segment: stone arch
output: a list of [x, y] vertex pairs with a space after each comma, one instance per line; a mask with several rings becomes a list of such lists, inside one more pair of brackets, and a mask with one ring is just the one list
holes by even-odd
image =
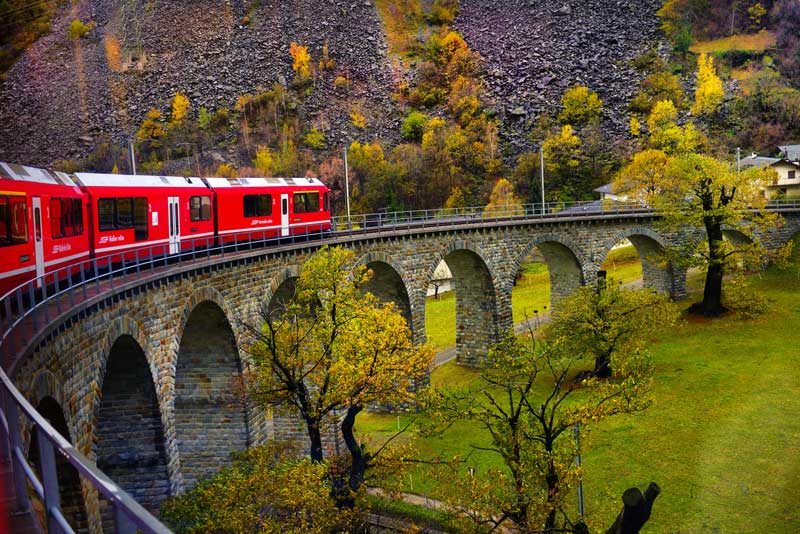
[[486, 356], [491, 345], [499, 341], [501, 333], [511, 328], [511, 309], [509, 296], [498, 287], [501, 277], [497, 275], [497, 269], [482, 249], [473, 243], [463, 240], [456, 240], [450, 242], [438, 252], [426, 271], [425, 282], [429, 283], [433, 278], [436, 268], [442, 260], [446, 262], [453, 276], [453, 286], [456, 297], [456, 346], [457, 362], [467, 365], [479, 365]]
[[184, 490], [191, 488], [200, 480], [212, 474], [228, 463], [232, 452], [244, 450], [249, 444], [248, 407], [239, 395], [242, 382], [242, 366], [235, 333], [225, 310], [225, 302], [218, 293], [209, 288], [195, 293], [189, 300], [178, 338], [177, 360], [175, 364], [174, 427], [182, 481]]
[[[88, 519], [80, 477], [76, 468], [61, 454], [56, 453], [55, 458], [61, 511], [70, 526], [78, 533], [89, 532]], [[55, 430], [72, 444], [72, 437], [62, 403], [52, 395], [46, 394], [35, 399], [34, 405], [38, 413], [48, 420]], [[36, 471], [38, 479], [43, 482], [39, 458], [39, 441], [38, 432], [32, 432], [28, 453], [29, 461]], [[52, 373], [46, 372], [47, 376], [53, 376]], [[43, 376], [41, 372], [38, 376]]]
[[668, 245], [664, 237], [651, 229], [644, 227], [636, 227], [613, 235], [603, 247], [602, 257], [598, 263], [602, 264], [614, 246], [625, 240], [630, 241], [637, 251], [642, 267], [642, 285], [647, 288], [666, 293], [674, 297], [683, 292], [679, 288], [685, 288], [685, 271], [679, 272], [659, 257]]
[[514, 275], [512, 282], [522, 267], [525, 260], [536, 247], [540, 251], [548, 267], [551, 289], [551, 307], [561, 299], [567, 296], [585, 284], [590, 275], [586, 271], [590, 263], [576, 244], [566, 237], [549, 233], [536, 236], [528, 242], [522, 253], [513, 260], [512, 271]]
[[292, 265], [282, 270], [271, 280], [266, 292], [264, 303], [266, 312], [270, 314], [277, 313], [282, 305], [286, 303], [294, 295], [297, 280], [300, 274], [300, 267]]
[[[108, 339], [112, 339], [106, 352], [98, 385], [100, 396], [94, 411], [94, 448], [98, 467], [147, 509], [156, 512], [170, 493], [170, 481], [167, 469], [167, 458], [160, 406], [157, 397], [153, 370], [145, 348], [143, 332], [136, 322], [124, 316], [114, 322], [109, 329]], [[105, 527], [113, 525], [110, 506], [105, 502], [101, 502], [101, 512]]]
[[728, 240], [735, 244], [749, 244], [753, 242], [752, 238], [740, 230], [733, 228], [727, 227], [722, 230], [723, 239]]
[[360, 258], [356, 264], [363, 265], [373, 270], [374, 275], [365, 288], [383, 302], [393, 302], [406, 320], [410, 328], [414, 330], [410, 293], [409, 289], [412, 285], [403, 267], [393, 260], [386, 254], [382, 252], [369, 252]]

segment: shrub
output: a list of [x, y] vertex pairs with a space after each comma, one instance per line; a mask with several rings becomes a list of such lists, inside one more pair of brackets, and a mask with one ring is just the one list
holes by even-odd
[[559, 116], [559, 120], [564, 124], [568, 124], [581, 125], [598, 120], [600, 116], [602, 108], [602, 102], [598, 95], [585, 86], [576, 86], [566, 91], [563, 96], [561, 101], [563, 108]]
[[236, 169], [231, 164], [223, 163], [218, 166], [216, 170], [215, 175], [219, 177], [232, 178], [236, 178], [238, 175]]
[[357, 128], [361, 129], [365, 129], [367, 126], [367, 120], [365, 116], [358, 110], [352, 110], [350, 114], [351, 121], [353, 125]]
[[201, 107], [198, 111], [198, 124], [199, 128], [203, 130], [207, 130], [210, 126], [212, 121], [212, 115], [206, 107]]
[[95, 24], [93, 23], [85, 24], [78, 19], [73, 19], [68, 28], [68, 36], [72, 39], [76, 40], [84, 37], [94, 28]]
[[425, 114], [418, 111], [411, 111], [404, 120], [401, 127], [401, 134], [404, 139], [416, 141], [420, 141], [424, 132], [425, 126], [427, 124], [428, 118]]
[[345, 77], [340, 75], [335, 78], [333, 83], [335, 88], [338, 89], [349, 90], [350, 86], [350, 81]]
[[290, 44], [289, 52], [293, 60], [292, 68], [299, 79], [304, 80], [310, 77], [310, 65], [311, 57], [307, 47], [294, 42]]
[[313, 149], [317, 150], [321, 150], [325, 148], [326, 144], [326, 140], [325, 136], [323, 132], [316, 128], [312, 128], [306, 135], [303, 140], [306, 145]]

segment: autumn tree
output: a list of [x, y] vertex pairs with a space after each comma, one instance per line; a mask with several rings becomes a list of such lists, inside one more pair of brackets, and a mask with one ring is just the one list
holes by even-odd
[[174, 124], [180, 124], [186, 119], [190, 106], [189, 99], [182, 92], [177, 92], [174, 97], [171, 106], [171, 122]]
[[589, 376], [608, 379], [613, 373], [613, 368], [618, 360], [624, 361], [627, 355], [642, 352], [655, 333], [669, 328], [675, 323], [676, 314], [666, 295], [647, 289], [637, 289], [623, 288], [612, 280], [610, 284], [599, 283], [597, 288], [585, 286], [560, 302], [550, 321], [545, 327], [545, 337], [561, 345], [560, 349], [575, 356], [581, 356], [593, 364]]
[[[768, 253], [758, 237], [762, 232], [782, 223], [778, 214], [763, 211], [766, 200], [763, 194], [764, 188], [774, 180], [774, 170], [753, 168], [741, 173], [735, 172], [729, 164], [708, 156], [690, 153], [664, 158], [656, 153], [651, 153], [646, 160], [634, 163], [640, 168], [650, 168], [646, 174], [629, 167], [621, 173], [615, 185], [615, 190], [644, 201], [661, 215], [660, 226], [667, 231], [680, 231], [687, 235], [687, 229], [697, 229], [696, 233], [688, 232], [689, 238], [681, 247], [672, 247], [666, 251], [668, 260], [674, 267], [685, 268], [694, 266], [707, 268], [703, 301], [692, 306], [692, 311], [708, 316], [718, 316], [726, 310], [722, 300], [723, 279], [726, 273], [734, 271], [742, 265], [757, 264], [772, 256], [778, 256], [784, 251]], [[724, 239], [722, 230], [726, 228], [734, 229], [747, 237], [738, 244]]]
[[475, 453], [492, 454], [500, 459], [502, 467], [493, 467], [481, 473], [466, 468], [467, 459], [434, 470], [434, 474], [443, 481], [441, 493], [437, 495], [460, 520], [463, 531], [494, 531], [500, 528], [527, 533], [552, 532], [587, 532], [584, 526], [570, 520], [565, 504], [581, 474], [574, 463], [575, 449], [572, 431], [576, 425], [589, 426], [615, 414], [639, 411], [648, 406], [651, 369], [645, 352], [620, 353], [614, 365], [612, 381], [589, 378], [576, 384], [574, 376], [584, 362], [585, 352], [570, 353], [567, 345], [554, 339], [543, 342], [530, 333], [520, 339], [510, 335], [491, 349], [477, 380], [465, 388], [445, 388], [432, 393], [430, 427], [424, 428], [424, 433], [435, 434], [457, 421], [472, 421], [487, 431], [489, 444], [471, 444]]
[[522, 203], [515, 193], [513, 185], [506, 178], [501, 178], [495, 184], [491, 193], [489, 202], [484, 209], [484, 216], [501, 216], [522, 215], [524, 212]]
[[713, 63], [713, 58], [702, 52], [698, 57], [697, 87], [695, 93], [695, 101], [692, 107], [692, 113], [696, 115], [710, 115], [717, 111], [722, 105], [724, 98], [724, 90], [722, 81], [717, 75]]
[[575, 190], [577, 185], [573, 180], [580, 167], [582, 157], [581, 140], [575, 133], [571, 125], [567, 124], [545, 139], [542, 146], [544, 152], [545, 166], [550, 186], [565, 199], [574, 199], [579, 192]]
[[304, 81], [310, 78], [311, 74], [311, 57], [307, 46], [301, 45], [295, 42], [291, 42], [290, 45], [289, 52], [293, 60], [292, 68], [299, 80]]
[[673, 154], [693, 152], [705, 143], [702, 133], [697, 130], [693, 123], [689, 123], [684, 126], [678, 125], [678, 111], [671, 100], [656, 102], [647, 120], [650, 146], [671, 155]]
[[602, 110], [602, 102], [597, 93], [584, 86], [576, 86], [566, 91], [561, 99], [562, 110], [559, 116], [559, 120], [564, 124], [570, 124], [576, 126], [581, 126], [599, 120]]
[[331, 497], [332, 489], [328, 471], [329, 467], [325, 462], [313, 462], [309, 459], [294, 457], [290, 449], [279, 443], [265, 446], [253, 447], [236, 455], [232, 464], [210, 478], [200, 482], [185, 494], [167, 500], [162, 506], [161, 515], [168, 525], [177, 533], [222, 532], [260, 532], [298, 534], [326, 534], [330, 532], [354, 529], [364, 521], [359, 512], [362, 508], [339, 508]]
[[156, 149], [162, 147], [162, 141], [166, 133], [163, 123], [161, 121], [162, 115], [159, 110], [153, 108], [148, 111], [145, 118], [137, 132], [136, 136], [139, 141], [147, 144], [149, 148]]
[[416, 397], [415, 387], [427, 374], [433, 355], [429, 346], [413, 346], [405, 319], [392, 304], [381, 304], [374, 295], [362, 290], [373, 274], [365, 266], [356, 266], [354, 252], [339, 248], [323, 248], [303, 265], [293, 296], [285, 304], [261, 311], [261, 325], [245, 325], [253, 341], [249, 346], [254, 365], [246, 377], [251, 398], [266, 406], [290, 406], [304, 423], [310, 444], [310, 457], [315, 463], [324, 461], [322, 437], [326, 425], [337, 423], [350, 457], [348, 472], [340, 490], [339, 501], [346, 504], [351, 500], [350, 492], [356, 492], [362, 487], [366, 473], [376, 462], [377, 455], [357, 440], [354, 431], [357, 416], [370, 404], [397, 405], [413, 403]]

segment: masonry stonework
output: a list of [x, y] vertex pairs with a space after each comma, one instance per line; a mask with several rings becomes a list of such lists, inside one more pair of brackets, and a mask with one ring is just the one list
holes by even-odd
[[[274, 305], [293, 291], [292, 284], [304, 262], [323, 242], [271, 250], [253, 251], [188, 266], [117, 293], [89, 309], [83, 310], [32, 346], [13, 370], [12, 378], [25, 396], [40, 399], [43, 389], [60, 404], [76, 449], [105, 466], [135, 465], [139, 458], [158, 466], [157, 477], [142, 491], [155, 507], [164, 496], [178, 494], [225, 462], [230, 452], [280, 436], [305, 437], [295, 418], [236, 401], [231, 386], [249, 365], [242, 322], [256, 323], [262, 306]], [[685, 273], [650, 260], [659, 247], [681, 243], [687, 236], [659, 234], [651, 217], [643, 217], [550, 222], [518, 221], [473, 224], [447, 229], [428, 228], [345, 237], [331, 241], [354, 250], [360, 262], [376, 272], [371, 288], [380, 299], [394, 301], [409, 321], [415, 342], [425, 342], [425, 297], [437, 265], [443, 259], [453, 272], [457, 303], [457, 354], [461, 363], [478, 366], [493, 341], [512, 326], [511, 291], [525, 257], [537, 251], [549, 266], [553, 304], [583, 284], [591, 284], [611, 248], [626, 238], [635, 245], [642, 259], [645, 285], [680, 297], [685, 293]], [[115, 440], [107, 413], [116, 403], [106, 395], [119, 395], [118, 407], [130, 425], [146, 427], [147, 452], [138, 452], [136, 441], [111, 452], [106, 446]], [[90, 532], [101, 532], [100, 504], [96, 491], [83, 482], [82, 493]], [[800, 215], [788, 215], [785, 226], [763, 237], [768, 246], [779, 246], [800, 231]], [[139, 363], [134, 367], [119, 369], [120, 340]]]

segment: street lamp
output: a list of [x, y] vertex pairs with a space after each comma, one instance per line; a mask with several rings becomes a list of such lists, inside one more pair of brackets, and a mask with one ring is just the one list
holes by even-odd
[[347, 146], [344, 149], [344, 160], [345, 182], [346, 204], [346, 209], [348, 228], [349, 230], [351, 223], [350, 205], [349, 192], [349, 178], [348, 174], [347, 151]]

